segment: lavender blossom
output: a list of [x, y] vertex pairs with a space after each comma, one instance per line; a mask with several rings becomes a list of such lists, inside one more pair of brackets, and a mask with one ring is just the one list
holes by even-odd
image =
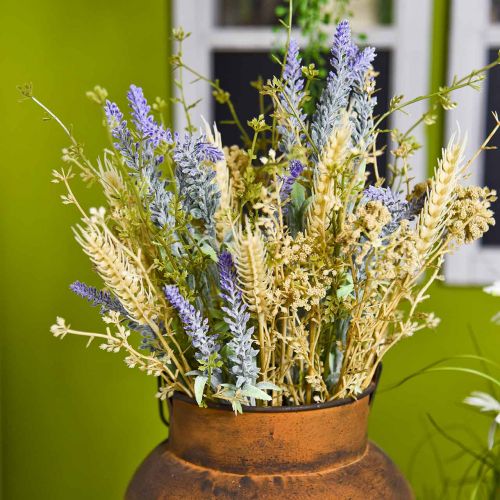
[[[79, 281], [76, 281], [70, 285], [70, 289], [76, 294], [90, 302], [92, 306], [101, 306], [101, 314], [105, 314], [111, 311], [117, 312], [125, 318], [129, 320], [129, 315], [118, 299], [109, 292], [103, 291]], [[127, 323], [128, 328], [142, 334], [142, 339], [139, 348], [145, 350], [152, 352], [156, 350], [156, 336], [153, 330], [147, 325], [142, 325], [130, 319]]]
[[170, 214], [170, 204], [173, 194], [167, 190], [167, 182], [162, 180], [158, 165], [163, 162], [163, 157], [154, 153], [155, 143], [160, 137], [167, 142], [171, 140], [171, 136], [155, 123], [152, 117], [148, 115], [150, 107], [148, 106], [141, 89], [132, 85], [128, 95], [134, 122], [139, 132], [145, 136], [149, 137], [142, 145], [135, 143], [124, 119], [123, 114], [115, 103], [107, 101], [105, 107], [105, 112], [112, 135], [116, 140], [115, 147], [122, 155], [126, 164], [133, 170], [132, 175], [136, 176], [145, 181], [148, 187], [148, 201], [144, 204], [150, 209], [152, 222], [161, 229], [175, 224]]
[[248, 384], [254, 385], [258, 376], [259, 372], [256, 362], [256, 356], [259, 351], [253, 348], [252, 336], [254, 331], [254, 327], [248, 327], [248, 322], [251, 316], [247, 311], [247, 306], [243, 300], [242, 294], [237, 285], [237, 279], [232, 257], [229, 252], [225, 251], [220, 254], [218, 264], [221, 292], [221, 296], [227, 305], [221, 308], [227, 315], [224, 319], [233, 337], [227, 345], [230, 352], [229, 359], [232, 365], [230, 370], [236, 379], [235, 384], [237, 388], [241, 387]]
[[132, 169], [138, 171], [140, 167], [138, 146], [134, 142], [130, 131], [127, 126], [127, 122], [124, 118], [123, 114], [116, 104], [107, 100], [104, 109], [106, 117], [112, 136], [115, 140], [114, 146], [122, 155], [127, 166]]
[[289, 166], [289, 174], [282, 178], [283, 182], [280, 191], [280, 198], [281, 202], [285, 202], [289, 197], [292, 191], [296, 179], [300, 176], [304, 169], [304, 165], [298, 160], [291, 160]]
[[[195, 350], [195, 359], [208, 363], [211, 356], [216, 354], [215, 362], [221, 358], [218, 352], [220, 347], [216, 342], [218, 335], [208, 335], [209, 328], [207, 318], [203, 319], [200, 312], [195, 309], [181, 294], [177, 286], [173, 285], [168, 285], [163, 288], [166, 297], [170, 304], [175, 308], [184, 327], [185, 332], [191, 339], [192, 344]], [[217, 381], [221, 373], [219, 368], [214, 368], [212, 375]]]
[[[352, 41], [349, 21], [341, 21], [337, 27], [333, 45], [331, 51], [332, 57], [330, 61], [333, 69], [328, 75], [326, 87], [322, 93], [311, 126], [312, 138], [319, 151], [323, 148], [332, 132], [341, 119], [342, 112], [348, 108], [350, 97], [355, 85], [359, 88], [359, 82], [364, 80], [366, 72], [370, 68], [375, 55], [373, 48], [365, 48], [361, 52]], [[359, 111], [365, 115], [366, 109]]]
[[161, 125], [156, 122], [150, 113], [151, 107], [149, 106], [141, 88], [134, 85], [131, 85], [127, 96], [132, 113], [133, 122], [137, 130], [142, 137], [151, 141], [155, 149], [162, 142], [169, 144], [173, 144], [173, 138], [170, 130], [165, 130]]
[[208, 232], [211, 236], [215, 236], [215, 214], [219, 206], [220, 192], [214, 180], [216, 174], [212, 166], [204, 163], [217, 161], [223, 158], [223, 153], [218, 148], [205, 142], [203, 137], [196, 139], [193, 135], [186, 134], [184, 141], [178, 141], [175, 147], [173, 157], [176, 164], [176, 170], [175, 174], [177, 179], [178, 191], [181, 197], [184, 210], [189, 213], [196, 219], [203, 221]]
[[216, 146], [210, 143], [206, 142], [203, 135], [198, 142], [196, 142], [194, 149], [197, 157], [199, 161], [208, 161], [214, 163], [218, 161], [224, 160], [224, 153]]
[[369, 87], [374, 89], [375, 83], [374, 77], [366, 78], [365, 74], [360, 73], [356, 77], [354, 83], [354, 87], [351, 99], [352, 105], [351, 123], [353, 124], [352, 131], [352, 139], [354, 144], [358, 144], [363, 143], [367, 150], [373, 143], [375, 136], [371, 131], [374, 123], [373, 118], [373, 114], [377, 101], [376, 97], [373, 97], [367, 89]]
[[[304, 80], [302, 76], [301, 63], [302, 60], [300, 56], [298, 43], [294, 39], [290, 39], [283, 76], [284, 83], [283, 92], [279, 97], [284, 110], [290, 117], [278, 126], [278, 130], [281, 135], [279, 147], [282, 152], [290, 153], [297, 140], [296, 131], [300, 130], [301, 126], [300, 122], [304, 122], [306, 118], [306, 114], [302, 111], [301, 106], [304, 96]], [[302, 139], [304, 134], [299, 134]]]
[[104, 314], [110, 311], [115, 311], [126, 317], [129, 316], [118, 299], [109, 292], [104, 290], [99, 290], [96, 288], [79, 281], [75, 281], [70, 285], [70, 289], [76, 294], [83, 298], [87, 299], [91, 304], [93, 306], [101, 306], [101, 313]]
[[145, 156], [148, 160], [145, 167], [141, 170], [141, 176], [145, 181], [148, 187], [148, 204], [151, 215], [151, 219], [154, 224], [161, 229], [175, 226], [175, 221], [170, 210], [173, 197], [173, 193], [168, 190], [168, 182], [162, 178], [160, 170], [158, 168], [157, 161], [154, 161], [154, 154], [152, 150], [152, 144], [145, 150]]

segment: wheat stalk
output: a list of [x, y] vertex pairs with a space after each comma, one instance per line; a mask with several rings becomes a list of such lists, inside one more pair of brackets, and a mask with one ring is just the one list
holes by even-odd
[[419, 219], [417, 230], [418, 237], [416, 245], [420, 258], [425, 260], [434, 248], [435, 244], [441, 240], [443, 228], [447, 219], [449, 206], [453, 198], [453, 194], [458, 181], [462, 174], [461, 164], [463, 159], [464, 143], [456, 143], [452, 137], [447, 147], [443, 149], [442, 158], [438, 163], [438, 168], [436, 169], [433, 181]]
[[268, 311], [267, 299], [270, 286], [270, 276], [266, 264], [266, 247], [260, 229], [256, 228], [252, 230], [247, 220], [245, 232], [242, 228], [235, 237], [234, 248], [235, 261], [239, 281], [246, 301], [250, 310], [254, 312], [258, 320], [258, 332], [260, 348], [260, 365], [263, 378], [266, 381], [272, 350], [266, 319]]
[[[219, 209], [215, 215], [217, 236], [219, 241], [223, 241], [225, 236], [229, 231], [231, 227], [230, 223], [230, 217], [232, 206], [232, 190], [230, 176], [227, 162], [225, 158], [214, 163], [215, 179], [220, 192]], [[217, 128], [216, 124], [214, 123], [213, 133], [207, 122], [203, 119], [205, 127], [205, 131], [208, 141], [223, 151], [223, 147], [221, 135]]]
[[90, 258], [104, 282], [116, 295], [125, 309], [134, 320], [141, 324], [150, 325], [152, 322], [154, 298], [152, 292], [145, 287], [140, 271], [134, 264], [123, 249], [104, 231], [100, 229], [96, 223], [88, 220], [86, 229], [78, 225], [74, 231], [76, 240]]
[[309, 207], [307, 215], [307, 234], [325, 244], [326, 242], [326, 233], [330, 224], [330, 219], [337, 202], [335, 187], [337, 180], [336, 166], [342, 164], [345, 160], [348, 145], [351, 134], [351, 129], [348, 122], [344, 120], [343, 125], [333, 131], [324, 148], [321, 156], [316, 168], [313, 187], [313, 200]]
[[245, 230], [240, 229], [239, 233], [235, 239], [234, 249], [235, 257], [239, 280], [243, 292], [250, 309], [256, 313], [265, 315], [267, 312], [267, 297], [270, 284], [270, 279], [266, 264], [266, 250], [261, 231], [256, 227], [253, 231], [248, 221]]

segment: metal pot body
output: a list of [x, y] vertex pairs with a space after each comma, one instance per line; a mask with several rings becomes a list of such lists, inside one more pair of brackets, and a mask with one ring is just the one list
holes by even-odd
[[199, 407], [192, 401], [182, 396], [175, 396], [171, 401], [171, 425], [169, 439], [157, 447], [145, 460], [134, 475], [126, 494], [127, 500], [206, 499], [210, 498], [229, 499], [361, 499], [407, 500], [413, 498], [409, 485], [391, 460], [375, 445], [367, 440], [367, 427], [371, 389], [356, 401], [337, 401], [333, 403], [306, 407], [252, 408], [237, 416], [224, 406]]

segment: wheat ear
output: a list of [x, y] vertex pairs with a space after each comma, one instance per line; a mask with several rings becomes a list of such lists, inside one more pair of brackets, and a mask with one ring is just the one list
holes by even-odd
[[308, 235], [326, 244], [326, 231], [329, 226], [331, 215], [336, 203], [335, 189], [335, 185], [337, 178], [337, 173], [335, 167], [342, 164], [345, 160], [348, 145], [351, 134], [351, 129], [348, 121], [344, 121], [341, 127], [333, 131], [324, 148], [319, 161], [316, 167], [313, 188], [313, 200], [308, 210], [307, 219], [307, 231]]
[[154, 299], [151, 290], [145, 287], [141, 272], [128, 256], [105, 231], [101, 230], [95, 223], [88, 221], [86, 229], [78, 225], [74, 231], [76, 240], [90, 258], [104, 282], [116, 295], [125, 309], [134, 320], [141, 324], [150, 324], [154, 315]]
[[[232, 190], [229, 171], [226, 159], [225, 158], [214, 163], [215, 176], [215, 180], [219, 189], [220, 193], [219, 209], [215, 215], [216, 223], [216, 230], [219, 241], [223, 241], [225, 236], [231, 227], [229, 221], [232, 205]], [[220, 132], [219, 132], [215, 123], [213, 127], [213, 134], [207, 122], [203, 118], [206, 136], [209, 142], [223, 151], [223, 146]]]
[[461, 164], [463, 159], [464, 147], [464, 143], [456, 143], [452, 137], [447, 147], [443, 151], [441, 160], [439, 160], [433, 181], [419, 219], [417, 231], [418, 235], [418, 239], [416, 244], [419, 255], [421, 259], [425, 259], [434, 249], [436, 242], [440, 241], [443, 235], [442, 232], [447, 219], [449, 206], [453, 198], [453, 193], [462, 174]]
[[261, 231], [257, 227], [253, 231], [247, 220], [246, 230], [241, 229], [235, 238], [234, 247], [235, 260], [239, 282], [249, 309], [256, 314], [258, 322], [258, 333], [260, 349], [260, 366], [263, 380], [266, 380], [272, 351], [266, 317], [268, 311], [267, 298], [270, 285], [270, 277], [266, 265], [266, 250]]
[[240, 284], [250, 309], [258, 314], [265, 314], [267, 311], [267, 296], [270, 284], [270, 278], [266, 266], [266, 250], [261, 231], [256, 227], [253, 232], [248, 221], [244, 232], [242, 229], [235, 239], [235, 245], [234, 245], [236, 265]]

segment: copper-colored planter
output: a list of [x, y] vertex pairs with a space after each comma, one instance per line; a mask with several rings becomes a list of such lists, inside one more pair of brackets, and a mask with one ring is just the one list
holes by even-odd
[[200, 409], [193, 401], [178, 394], [171, 400], [171, 426], [169, 439], [157, 447], [145, 460], [134, 475], [126, 494], [127, 500], [206, 499], [210, 498], [233, 499], [364, 499], [404, 500], [413, 498], [407, 482], [389, 458], [376, 446], [367, 440], [367, 425], [372, 387], [358, 401], [338, 401], [327, 404], [305, 407], [251, 408], [236, 417], [227, 407], [215, 406]]

